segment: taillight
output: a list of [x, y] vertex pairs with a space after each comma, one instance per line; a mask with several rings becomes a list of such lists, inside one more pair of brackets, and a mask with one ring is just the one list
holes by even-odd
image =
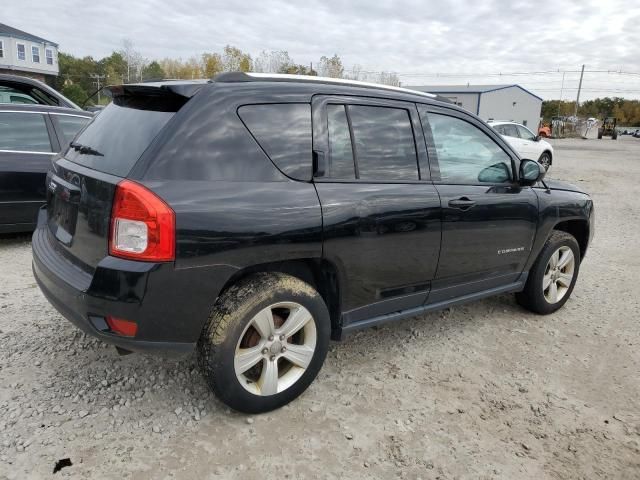
[[161, 262], [175, 260], [175, 215], [172, 209], [159, 197], [144, 186], [129, 180], [124, 180], [117, 185], [112, 208], [109, 247], [110, 255], [129, 259]]

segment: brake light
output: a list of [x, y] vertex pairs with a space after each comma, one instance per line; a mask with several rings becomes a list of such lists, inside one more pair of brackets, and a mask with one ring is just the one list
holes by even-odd
[[162, 199], [145, 187], [135, 182], [128, 180], [124, 180], [117, 185], [112, 208], [109, 247], [110, 255], [123, 258], [146, 261], [154, 261], [158, 262], [171, 261], [175, 260], [175, 215], [173, 211]]
[[133, 337], [136, 335], [138, 326], [135, 322], [131, 321], [110, 316], [107, 316], [105, 319], [107, 324], [110, 328], [111, 332], [121, 336], [129, 337]]

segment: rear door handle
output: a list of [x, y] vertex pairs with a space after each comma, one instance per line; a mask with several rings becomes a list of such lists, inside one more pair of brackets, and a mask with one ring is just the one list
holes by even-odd
[[467, 210], [475, 206], [476, 202], [466, 197], [462, 197], [459, 199], [455, 199], [448, 202], [449, 207], [450, 207], [462, 210]]

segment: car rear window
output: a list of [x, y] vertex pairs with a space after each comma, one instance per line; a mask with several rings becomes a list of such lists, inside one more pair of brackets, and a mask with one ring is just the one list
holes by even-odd
[[159, 132], [174, 115], [176, 111], [166, 111], [161, 106], [159, 98], [129, 97], [116, 97], [113, 102], [98, 115], [93, 120], [78, 136], [65, 153], [65, 157], [72, 162], [106, 173], [122, 177], [126, 177], [137, 161]]
[[265, 152], [283, 173], [292, 178], [300, 180], [310, 180], [312, 173], [312, 144], [311, 121], [311, 109], [309, 104], [263, 104], [261, 105], [246, 105], [238, 108], [238, 114], [247, 128]]

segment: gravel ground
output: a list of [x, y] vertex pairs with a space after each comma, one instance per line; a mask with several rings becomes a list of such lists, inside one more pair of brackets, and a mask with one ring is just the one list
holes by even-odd
[[[80, 333], [60, 317], [41, 295], [31, 274], [29, 237], [0, 238], [0, 479], [51, 478], [226, 478], [237, 479], [294, 478], [475, 478], [599, 478], [640, 479], [640, 327], [639, 320], [640, 247], [640, 141], [623, 136], [618, 140], [556, 140], [557, 158], [550, 177], [571, 181], [592, 193], [596, 205], [597, 231], [572, 297], [562, 310], [545, 318], [525, 312], [507, 295], [361, 332], [332, 345], [325, 367], [311, 388], [294, 403], [278, 411], [250, 418], [227, 410], [208, 391], [192, 357], [175, 362], [141, 355], [118, 356], [114, 349]], [[54, 465], [64, 458], [73, 463], [53, 475]]]

